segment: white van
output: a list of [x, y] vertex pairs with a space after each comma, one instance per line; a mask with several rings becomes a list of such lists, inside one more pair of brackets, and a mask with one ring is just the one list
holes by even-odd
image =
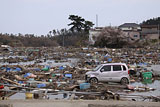
[[86, 75], [86, 81], [92, 83], [98, 83], [99, 81], [102, 82], [119, 82], [124, 85], [125, 84], [129, 84], [129, 71], [127, 65], [124, 63], [106, 63], [108, 64], [103, 64], [99, 65], [92, 71], [87, 72]]

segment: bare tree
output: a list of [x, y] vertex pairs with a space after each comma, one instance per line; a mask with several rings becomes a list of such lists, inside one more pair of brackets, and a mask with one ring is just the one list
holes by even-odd
[[127, 44], [128, 36], [121, 30], [117, 28], [113, 27], [105, 27], [102, 31], [97, 38], [94, 39], [96, 39], [95, 46], [104, 47], [116, 48], [120, 48]]

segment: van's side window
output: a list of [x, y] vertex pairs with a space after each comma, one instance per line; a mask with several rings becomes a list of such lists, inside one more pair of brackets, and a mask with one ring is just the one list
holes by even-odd
[[123, 70], [126, 70], [126, 68], [123, 64]]
[[104, 66], [103, 66], [101, 70], [103, 69], [105, 71], [111, 71], [111, 65], [106, 65]]
[[121, 65], [113, 65], [113, 71], [122, 71]]

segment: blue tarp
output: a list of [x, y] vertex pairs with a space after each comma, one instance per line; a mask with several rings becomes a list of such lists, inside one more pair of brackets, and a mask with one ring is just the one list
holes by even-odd
[[41, 69], [40, 68], [36, 68], [33, 70], [37, 71], [41, 71]]
[[18, 72], [22, 71], [22, 69], [17, 67], [18, 68], [14, 67], [16, 68], [12, 68], [6, 67], [7, 68], [3, 67], [2, 66], [1, 70], [4, 70], [5, 68], [6, 72], [15, 71], [13, 72]]
[[23, 59], [27, 61], [29, 59], [25, 58]]
[[104, 56], [104, 58], [107, 58], [109, 56]]
[[112, 58], [108, 58], [108, 62], [112, 62]]
[[60, 68], [59, 66], [59, 70], [63, 70], [64, 68], [62, 65]]
[[37, 88], [39, 88], [46, 87], [46, 84], [37, 84]]
[[19, 84], [23, 84], [25, 82], [21, 81], [18, 81]]
[[0, 69], [3, 70], [7, 68], [3, 67]]
[[65, 77], [70, 78], [72, 78], [72, 74], [65, 74]]
[[142, 66], [144, 65], [147, 66], [147, 63], [141, 63], [141, 62], [137, 65]]
[[31, 73], [27, 73], [24, 75], [24, 79], [25, 78], [31, 75]]
[[14, 68], [12, 71], [18, 72], [17, 71], [19, 72], [23, 69], [19, 68]]
[[11, 68], [8, 68], [7, 66], [6, 71], [7, 72], [11, 71]]
[[90, 88], [90, 83], [81, 83], [80, 85], [80, 89], [86, 89]]

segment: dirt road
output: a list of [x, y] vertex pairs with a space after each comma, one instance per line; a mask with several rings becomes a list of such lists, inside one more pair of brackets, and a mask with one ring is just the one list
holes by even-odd
[[[102, 100], [104, 101], [96, 100], [72, 100], [74, 101], [70, 100], [2, 100], [4, 101], [0, 101], [0, 107], [160, 107], [160, 103], [152, 102], [142, 102], [126, 101], [106, 101]], [[9, 106], [6, 106], [7, 105]]]

